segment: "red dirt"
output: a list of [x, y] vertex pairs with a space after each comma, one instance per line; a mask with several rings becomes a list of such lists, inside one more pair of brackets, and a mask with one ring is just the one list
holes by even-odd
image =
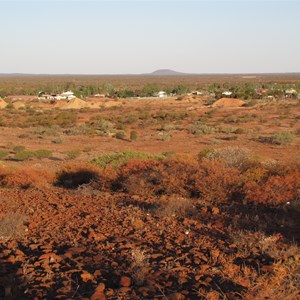
[[244, 100], [233, 98], [221, 98], [212, 104], [213, 107], [238, 107], [243, 106], [246, 102]]

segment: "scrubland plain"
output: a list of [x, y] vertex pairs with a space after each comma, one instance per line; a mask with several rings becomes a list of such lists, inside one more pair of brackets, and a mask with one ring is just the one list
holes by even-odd
[[[207, 95], [182, 95], [163, 99], [137, 99], [121, 98], [85, 99], [96, 104], [83, 108], [79, 106], [62, 110], [60, 106], [35, 100], [25, 102], [18, 108], [10, 101], [0, 112], [0, 298], [5, 299], [265, 299], [300, 299], [300, 107], [298, 99], [248, 99], [244, 106], [216, 106]], [[184, 84], [193, 89], [226, 82], [238, 85], [253, 80], [239, 76], [174, 77], [158, 78], [132, 76], [109, 79], [116, 86], [138, 88], [144, 84], [162, 82], [162, 86]], [[99, 78], [65, 77], [61, 78], [1, 78], [1, 91], [13, 89], [18, 86], [22, 92], [53, 84], [75, 80], [84, 87], [88, 79], [100, 82]], [[300, 80], [297, 76], [270, 75], [254, 79], [255, 83], [276, 84], [299, 84]]]

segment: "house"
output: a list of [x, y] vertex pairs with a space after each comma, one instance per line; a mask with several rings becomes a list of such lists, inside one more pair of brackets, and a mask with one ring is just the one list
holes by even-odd
[[59, 95], [61, 100], [71, 100], [76, 98], [76, 97], [72, 91], [66, 91], [68, 92], [64, 92]]
[[160, 98], [166, 98], [167, 97], [167, 93], [164, 91], [160, 91], [156, 94], [154, 95]]
[[105, 98], [106, 96], [106, 94], [98, 94], [100, 93], [96, 94], [95, 93], [94, 97]]
[[203, 95], [203, 92], [199, 91], [192, 91], [191, 94], [194, 95]]
[[52, 101], [67, 100], [71, 100], [76, 98], [76, 97], [72, 91], [62, 92], [64, 93], [58, 94], [53, 93], [51, 94], [46, 94], [45, 92], [41, 91], [38, 95], [38, 99], [41, 101], [49, 101], [54, 102]]
[[285, 90], [285, 98], [297, 98], [297, 91], [294, 89], [290, 88], [290, 89]]
[[222, 91], [222, 95], [227, 96], [228, 96], [228, 97], [232, 95], [232, 92], [228, 91], [224, 91], [223, 93]]

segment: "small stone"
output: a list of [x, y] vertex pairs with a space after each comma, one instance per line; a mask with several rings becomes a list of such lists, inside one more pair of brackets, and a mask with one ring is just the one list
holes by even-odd
[[100, 270], [96, 270], [93, 275], [96, 277], [102, 276], [101, 275], [101, 271]]
[[153, 254], [152, 253], [151, 258], [156, 259], [163, 256], [163, 255], [159, 253], [157, 254]]
[[93, 275], [87, 272], [85, 273], [84, 273], [80, 275], [83, 281], [86, 282], [89, 280], [94, 280], [94, 279]]
[[208, 212], [208, 208], [206, 207], [202, 207], [201, 210], [202, 213], [207, 213]]
[[120, 286], [125, 287], [129, 287], [131, 284], [131, 278], [127, 276], [122, 276], [120, 280]]
[[134, 220], [132, 224], [133, 226], [134, 227], [138, 229], [145, 227], [144, 226], [144, 222], [142, 220], [138, 219], [137, 219], [135, 220]]
[[149, 288], [145, 287], [141, 287], [138, 289], [139, 293], [141, 293], [143, 297], [147, 297], [148, 296], [150, 291], [149, 292]]
[[120, 293], [126, 293], [124, 294], [131, 292], [131, 288], [129, 287], [122, 287], [117, 291]]
[[102, 292], [97, 291], [91, 296], [90, 300], [106, 300], [106, 297], [104, 293]]
[[238, 283], [242, 286], [247, 288], [251, 286], [251, 283], [249, 279], [240, 279]]
[[185, 298], [185, 296], [183, 294], [179, 293], [173, 293], [173, 295], [172, 293], [168, 299], [171, 300], [184, 300]]
[[118, 263], [114, 261], [114, 262], [111, 263], [111, 266], [115, 268], [119, 266], [119, 264]]
[[261, 271], [266, 272], [273, 272], [274, 271], [274, 267], [272, 266], [264, 265], [266, 266], [261, 267]]
[[215, 207], [212, 208], [212, 213], [215, 215], [219, 214], [220, 211], [219, 208]]
[[58, 255], [52, 252], [48, 253], [46, 253], [40, 256], [39, 259], [40, 260], [49, 260], [50, 264], [51, 263], [57, 262], [62, 260]]
[[6, 260], [7, 262], [14, 263], [16, 262], [16, 257], [12, 255], [10, 255]]
[[104, 292], [105, 288], [105, 284], [103, 283], [101, 283], [97, 286], [96, 291], [99, 292]]
[[29, 247], [31, 250], [34, 250], [38, 248], [39, 246], [39, 244], [30, 244]]
[[206, 298], [208, 300], [219, 300], [219, 298], [220, 300], [219, 293], [215, 291], [210, 291], [212, 292], [207, 293]]

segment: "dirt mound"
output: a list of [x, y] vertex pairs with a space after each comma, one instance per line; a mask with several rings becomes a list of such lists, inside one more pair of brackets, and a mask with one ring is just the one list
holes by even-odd
[[25, 102], [23, 101], [18, 101], [20, 100], [16, 101], [15, 101], [12, 103], [14, 108], [16, 109], [25, 108]]
[[2, 99], [0, 97], [0, 109], [1, 109], [5, 108], [8, 104]]
[[239, 107], [244, 105], [245, 103], [245, 101], [240, 99], [232, 98], [222, 98], [211, 105], [214, 107]]
[[60, 106], [60, 109], [80, 109], [84, 108], [89, 107], [88, 103], [85, 101], [78, 98], [74, 98], [76, 99], [73, 99], [65, 103], [64, 105]]

